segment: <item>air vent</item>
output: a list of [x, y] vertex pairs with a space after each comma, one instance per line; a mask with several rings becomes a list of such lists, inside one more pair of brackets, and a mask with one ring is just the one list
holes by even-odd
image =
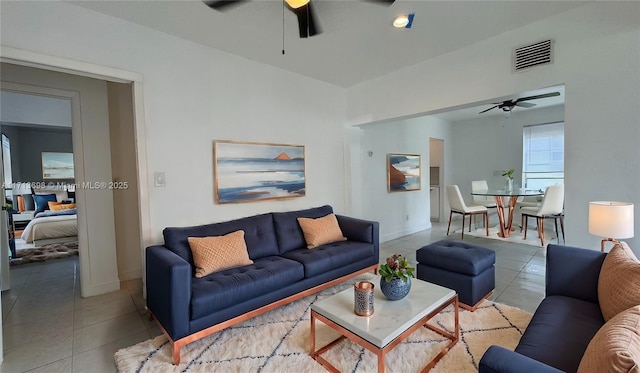
[[513, 55], [514, 71], [519, 71], [541, 65], [553, 63], [552, 46], [552, 40], [546, 40], [534, 44], [521, 47], [514, 49]]

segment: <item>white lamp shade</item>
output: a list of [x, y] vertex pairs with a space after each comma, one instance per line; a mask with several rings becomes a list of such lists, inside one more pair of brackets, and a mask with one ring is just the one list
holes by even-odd
[[589, 233], [596, 236], [602, 237], [619, 239], [632, 238], [634, 235], [634, 206], [632, 203], [624, 202], [598, 201], [589, 203]]

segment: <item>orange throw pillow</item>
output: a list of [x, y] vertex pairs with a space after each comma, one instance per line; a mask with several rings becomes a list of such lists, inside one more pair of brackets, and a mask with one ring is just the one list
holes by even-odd
[[50, 210], [55, 211], [59, 211], [63, 210], [76, 208], [76, 204], [63, 204], [59, 203], [55, 205], [51, 205], [52, 202], [49, 202], [49, 204]]
[[600, 307], [605, 321], [608, 321], [619, 313], [633, 306], [640, 305], [640, 263], [633, 252], [625, 242], [616, 244], [606, 256], [601, 269], [598, 281], [598, 298]]
[[577, 372], [582, 373], [603, 372], [640, 373], [640, 306], [635, 306], [620, 313], [604, 324], [592, 339], [588, 345], [582, 358]]
[[302, 230], [307, 244], [307, 248], [311, 249], [329, 243], [346, 240], [339, 226], [336, 216], [332, 213], [323, 217], [315, 219], [309, 218], [299, 218], [297, 219]]
[[54, 207], [62, 204], [62, 202], [59, 202], [49, 201], [48, 204], [49, 209], [52, 210], [54, 209]]
[[244, 231], [239, 230], [223, 236], [197, 237], [188, 237], [188, 242], [192, 252], [196, 269], [195, 277], [200, 278], [217, 271], [234, 267], [253, 264], [253, 262], [249, 257], [244, 237]]

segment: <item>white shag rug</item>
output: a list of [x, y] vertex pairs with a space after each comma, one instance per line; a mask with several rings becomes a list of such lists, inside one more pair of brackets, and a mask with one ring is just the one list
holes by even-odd
[[[188, 372], [327, 372], [322, 366], [310, 358], [310, 307], [313, 302], [350, 287], [359, 279], [371, 279], [372, 275], [366, 274], [361, 277], [299, 300], [187, 345], [181, 349], [181, 364], [177, 366], [172, 365], [172, 348], [166, 337], [160, 336], [116, 352], [115, 360], [118, 371], [122, 373], [145, 372], [161, 373]], [[479, 360], [489, 346], [494, 344], [514, 349], [531, 318], [530, 313], [513, 307], [485, 300], [474, 313], [460, 309], [460, 340], [431, 371], [435, 373], [448, 372], [477, 372]], [[450, 341], [426, 328], [420, 328], [386, 355], [386, 371], [407, 373], [420, 371]], [[322, 355], [342, 372], [377, 372], [377, 358], [373, 353], [348, 340], [344, 340]], [[321, 347], [338, 337], [337, 333], [322, 323], [316, 321], [316, 347]], [[451, 306], [432, 319], [430, 323], [452, 333], [454, 323]]]

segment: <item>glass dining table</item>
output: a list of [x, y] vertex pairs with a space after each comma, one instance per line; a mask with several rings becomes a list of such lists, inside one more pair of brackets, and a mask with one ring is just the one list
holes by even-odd
[[[497, 189], [477, 190], [471, 193], [472, 195], [483, 196], [494, 196], [496, 203], [499, 222], [499, 236], [505, 238], [510, 237], [512, 229], [512, 224], [514, 209], [517, 201], [519, 197], [532, 196], [544, 196], [544, 191], [521, 188], [514, 188], [512, 189]], [[505, 219], [504, 207], [508, 207], [508, 217]], [[504, 203], [508, 197], [508, 204]]]

